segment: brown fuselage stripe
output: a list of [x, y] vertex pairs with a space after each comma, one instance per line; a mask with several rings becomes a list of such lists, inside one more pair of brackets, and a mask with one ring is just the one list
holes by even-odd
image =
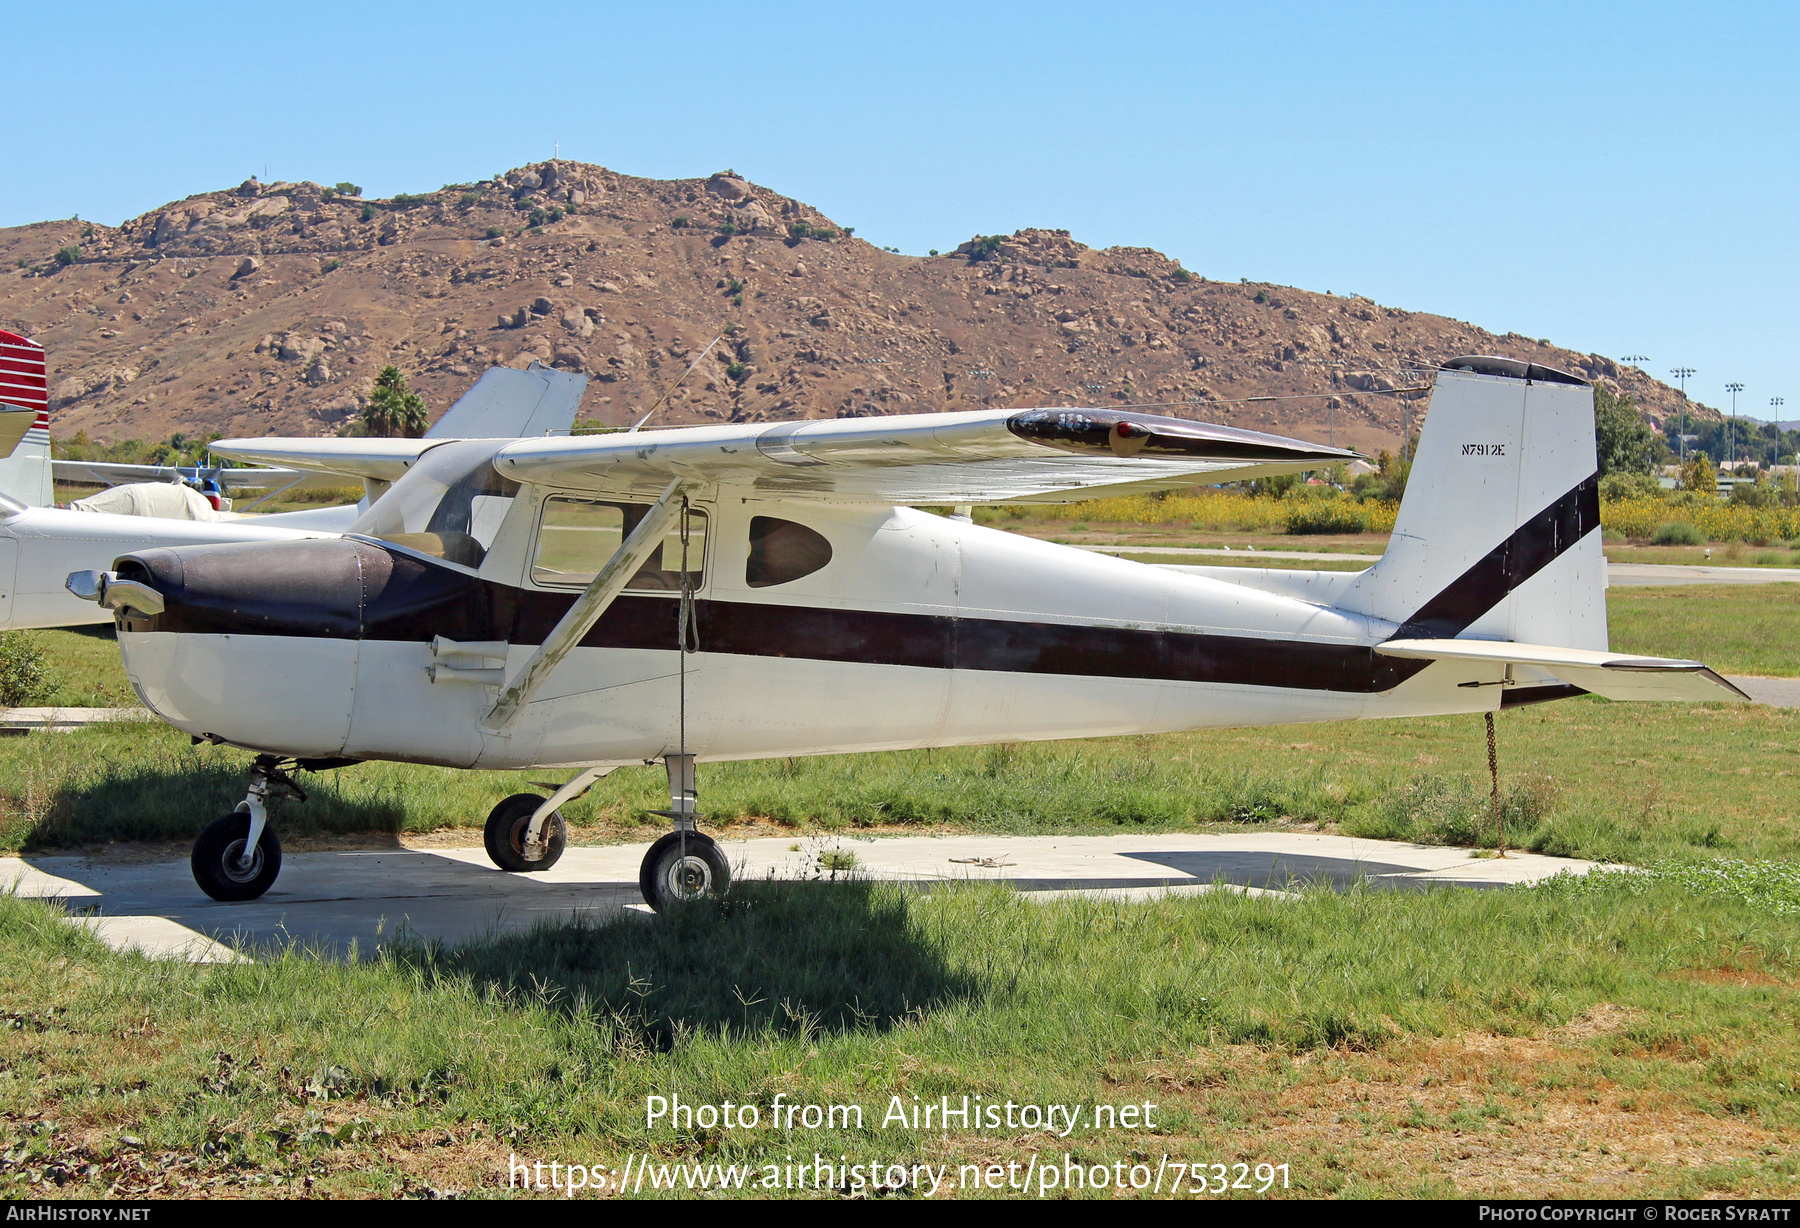
[[[1380, 656], [1372, 647], [1252, 636], [718, 600], [695, 602], [701, 652], [912, 667], [1260, 686], [1369, 694], [1391, 689], [1430, 663]], [[452, 640], [540, 644], [578, 596], [497, 584], [363, 539], [141, 551], [121, 562], [121, 571], [154, 584], [165, 595], [166, 611], [152, 618], [128, 616], [128, 630], [424, 642], [440, 635]], [[1407, 621], [1399, 636], [1454, 637], [1598, 525], [1597, 480], [1591, 477], [1531, 519]], [[583, 648], [675, 650], [677, 605], [670, 596], [623, 595], [582, 639]], [[280, 557], [282, 570], [271, 573], [271, 558]]]

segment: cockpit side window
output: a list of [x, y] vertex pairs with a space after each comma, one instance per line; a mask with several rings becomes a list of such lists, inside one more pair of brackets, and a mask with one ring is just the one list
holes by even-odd
[[[650, 509], [650, 505], [554, 495], [545, 502], [532, 570], [532, 581], [545, 586], [586, 587]], [[627, 585], [627, 591], [680, 592], [683, 546], [677, 526], [668, 535]], [[703, 584], [707, 515], [699, 509], [691, 510], [686, 548], [687, 569], [696, 589]]]
[[802, 524], [774, 517], [756, 516], [751, 519], [746, 574], [746, 586], [753, 588], [769, 587], [788, 583], [819, 571], [832, 560], [832, 546], [824, 536]]
[[455, 564], [478, 570], [520, 486], [501, 475], [492, 466], [492, 458], [505, 443], [500, 441], [468, 441], [442, 444], [427, 450], [347, 531], [380, 539]]

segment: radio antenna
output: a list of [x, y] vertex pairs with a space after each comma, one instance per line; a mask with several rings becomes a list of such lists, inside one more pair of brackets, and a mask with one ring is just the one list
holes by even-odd
[[652, 417], [725, 334], [722, 330], [693, 361], [682, 375], [665, 392], [650, 409], [627, 433], [635, 433]]

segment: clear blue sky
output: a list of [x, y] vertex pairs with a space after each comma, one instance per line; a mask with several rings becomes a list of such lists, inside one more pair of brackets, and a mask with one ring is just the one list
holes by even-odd
[[1210, 278], [1262, 280], [1370, 297], [1617, 356], [1642, 352], [1653, 374], [1693, 365], [1692, 395], [1722, 406], [1728, 379], [1747, 384], [1739, 409], [1767, 417], [1769, 395], [1790, 397], [1782, 416], [1800, 418], [1795, 210], [1799, 7], [1774, 4], [814, 4], [458, 4], [14, 5], [7, 16], [8, 66], [0, 225], [78, 214], [111, 224], [187, 194], [259, 177], [359, 182], [372, 196], [431, 189], [561, 153], [639, 176], [696, 177], [727, 166], [820, 208], [873, 242], [914, 253], [1028, 225], [1067, 227], [1084, 243], [1155, 246]]

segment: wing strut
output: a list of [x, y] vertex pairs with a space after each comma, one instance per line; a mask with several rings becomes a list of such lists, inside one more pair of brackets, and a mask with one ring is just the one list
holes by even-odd
[[484, 733], [506, 734], [523, 708], [557, 666], [595, 624], [654, 550], [658, 548], [681, 514], [687, 482], [681, 479], [672, 481], [568, 611], [554, 627], [479, 724]]

